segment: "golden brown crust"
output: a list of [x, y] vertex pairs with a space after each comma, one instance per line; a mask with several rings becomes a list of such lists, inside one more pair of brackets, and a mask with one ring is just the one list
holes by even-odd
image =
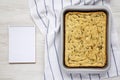
[[105, 13], [105, 12], [100, 11], [98, 12], [67, 12], [65, 15], [65, 55], [65, 65], [69, 67], [101, 67], [105, 66], [106, 62], [106, 38], [106, 28], [107, 20], [106, 22], [107, 16]]

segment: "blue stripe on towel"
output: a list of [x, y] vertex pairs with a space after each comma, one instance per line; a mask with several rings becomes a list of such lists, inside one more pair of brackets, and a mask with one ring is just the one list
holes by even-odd
[[118, 70], [115, 57], [113, 47], [111, 43], [111, 45], [112, 53], [115, 65], [116, 71], [116, 72], [117, 75], [115, 76], [119, 76], [118, 71]]
[[104, 5], [104, 0], [102, 0], [102, 5]]
[[82, 80], [82, 78], [81, 74], [79, 74], [80, 78], [80, 80]]
[[41, 17], [38, 11], [38, 7], [36, 1], [37, 0], [34, 0], [36, 7], [36, 11], [39, 18], [42, 22], [45, 27], [47, 28], [46, 24], [45, 23]]
[[70, 73], [71, 80], [73, 80], [72, 73]]
[[47, 8], [45, 0], [44, 1], [44, 3], [46, 11], [46, 16], [48, 12], [47, 13]]
[[[58, 65], [62, 79], [63, 80], [64, 80], [64, 79], [60, 65], [59, 60], [58, 54], [55, 43], [56, 33], [54, 31], [54, 46], [57, 59]], [[54, 13], [55, 21], [55, 29], [57, 25], [57, 19], [54, 7], [54, 0], [52, 0], [52, 4]]]
[[48, 21], [48, 27], [47, 31], [46, 40], [47, 50], [48, 58], [47, 56], [50, 67], [50, 69], [52, 74], [53, 80], [55, 80], [55, 79], [52, 68], [50, 61], [50, 56], [48, 48], [48, 40], [47, 42], [48, 38], [47, 37], [48, 35], [49, 23]]
[[91, 74], [89, 74], [89, 79], [91, 80]]
[[98, 74], [98, 76], [99, 80], [101, 79], [100, 74]]
[[[61, 74], [62, 80], [64, 80], [64, 78], [62, 72], [59, 61], [58, 54], [56, 47], [55, 40], [55, 36], [54, 39], [54, 45], [57, 58], [58, 62], [59, 68]], [[56, 32], [55, 35], [56, 37]]]
[[107, 72], [108, 79], [110, 77], [109, 74], [109, 72]]

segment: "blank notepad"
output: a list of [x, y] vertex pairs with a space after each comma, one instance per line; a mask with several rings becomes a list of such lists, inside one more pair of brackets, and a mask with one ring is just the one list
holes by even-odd
[[34, 63], [35, 61], [35, 27], [9, 27], [9, 63]]

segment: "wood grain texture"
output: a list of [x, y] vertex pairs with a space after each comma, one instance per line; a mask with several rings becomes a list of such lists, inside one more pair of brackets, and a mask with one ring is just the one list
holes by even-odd
[[[35, 26], [35, 25], [32, 19], [31, 18], [28, 4], [27, 0], [0, 0], [0, 80], [41, 80], [42, 78], [44, 66], [44, 37], [41, 33], [39, 29], [36, 27], [36, 64], [9, 64], [8, 61], [8, 27], [9, 25], [18, 26]], [[118, 33], [120, 34], [120, 4], [119, 6], [120, 0], [111, 0], [111, 6], [113, 14], [116, 18], [116, 22], [117, 20], [118, 22], [119, 27], [117, 27]], [[107, 80], [120, 80], [120, 77], [116, 77], [118, 78], [104, 79]], [[119, 39], [120, 41], [120, 36]]]
[[12, 1], [6, 0], [1, 0], [0, 3], [0, 80], [27, 80], [25, 79], [30, 80], [40, 80], [42, 79], [43, 71], [44, 65], [43, 67], [44, 57], [44, 38], [38, 28], [36, 26], [36, 64], [9, 64], [8, 61], [8, 53], [9, 55], [8, 50], [8, 26], [35, 26], [35, 25], [32, 20], [30, 14], [29, 8], [27, 0], [10, 0]]

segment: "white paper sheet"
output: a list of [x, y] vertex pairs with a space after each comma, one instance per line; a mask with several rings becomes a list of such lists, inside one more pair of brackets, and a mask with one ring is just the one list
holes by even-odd
[[9, 63], [35, 63], [35, 27], [9, 27]]

